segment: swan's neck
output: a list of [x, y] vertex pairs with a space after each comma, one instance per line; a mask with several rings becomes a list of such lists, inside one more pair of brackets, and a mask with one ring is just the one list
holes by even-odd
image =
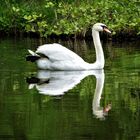
[[96, 56], [96, 62], [95, 63], [97, 64], [99, 68], [103, 68], [104, 66], [105, 60], [104, 59], [104, 55], [102, 47], [100, 40], [99, 32], [94, 30], [93, 28], [92, 30], [92, 35], [95, 48]]

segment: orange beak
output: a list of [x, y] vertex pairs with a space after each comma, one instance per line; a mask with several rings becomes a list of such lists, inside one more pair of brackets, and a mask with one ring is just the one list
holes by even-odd
[[103, 30], [109, 33], [111, 33], [111, 32], [108, 28], [104, 28]]

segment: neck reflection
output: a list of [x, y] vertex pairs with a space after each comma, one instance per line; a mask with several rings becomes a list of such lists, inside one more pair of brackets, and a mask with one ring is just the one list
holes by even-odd
[[100, 72], [99, 74], [95, 74], [96, 80], [96, 86], [94, 95], [92, 105], [92, 109], [93, 113], [96, 117], [97, 118], [102, 119], [100, 120], [104, 120], [106, 115], [108, 115], [108, 112], [111, 108], [111, 104], [108, 104], [106, 107], [102, 108], [104, 107], [100, 107], [101, 96], [102, 94], [104, 85], [105, 77], [104, 71]]

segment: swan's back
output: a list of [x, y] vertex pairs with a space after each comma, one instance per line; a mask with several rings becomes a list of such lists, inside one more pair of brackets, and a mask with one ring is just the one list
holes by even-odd
[[79, 62], [79, 63], [84, 61], [83, 59], [73, 52], [65, 47], [62, 46], [62, 45], [55, 43], [51, 44], [46, 44], [38, 47], [37, 51], [35, 52], [38, 53], [42, 54], [44, 55], [48, 57], [48, 58], [51, 62], [58, 61], [74, 61]]

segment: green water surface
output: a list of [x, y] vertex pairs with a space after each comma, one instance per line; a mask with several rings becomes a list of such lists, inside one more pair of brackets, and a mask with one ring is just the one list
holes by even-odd
[[[105, 81], [104, 81], [102, 93], [99, 102], [99, 109], [103, 109], [109, 105], [110, 109], [102, 118], [93, 112], [93, 100], [95, 100], [95, 91], [97, 80], [94, 75], [87, 75], [73, 87], [67, 91], [66, 91], [60, 96], [51, 96], [43, 94], [35, 86], [31, 88], [27, 82], [27, 78], [33, 77], [37, 77], [39, 71], [35, 64], [25, 61], [25, 56], [28, 54], [27, 49], [35, 50], [37, 46], [46, 43], [54, 42], [54, 40], [49, 41], [43, 40], [25, 38], [17, 39], [4, 39], [0, 39], [0, 57], [1, 55], [0, 64], [1, 68], [0, 69], [0, 139], [9, 140], [139, 140], [140, 138], [140, 41], [118, 43], [114, 42], [103, 43], [103, 46], [105, 54], [106, 63], [104, 71]], [[60, 43], [79, 54], [83, 59], [89, 62], [93, 62], [95, 59], [95, 53], [92, 41], [91, 42], [79, 41], [66, 41], [56, 40]], [[57, 80], [59, 82], [59, 78], [63, 79], [68, 74], [62, 74], [58, 79], [52, 76], [49, 77], [49, 82], [44, 84], [45, 88], [52, 82]], [[59, 87], [65, 87], [60, 81]], [[50, 87], [53, 89], [58, 88], [54, 86]], [[37, 85], [41, 86], [42, 82]]]

